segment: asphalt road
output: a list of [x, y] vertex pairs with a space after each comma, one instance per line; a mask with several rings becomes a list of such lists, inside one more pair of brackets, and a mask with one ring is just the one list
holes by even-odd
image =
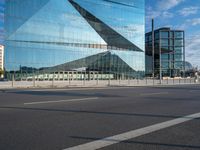
[[[72, 147], [77, 150], [88, 149], [84, 144], [93, 145], [94, 150], [96, 145], [100, 150], [167, 150], [171, 149], [176, 150], [193, 150], [200, 149], [200, 114], [200, 85], [183, 85], [181, 86], [151, 87], [112, 88], [88, 89], [55, 89], [50, 90], [46, 89], [6, 90], [0, 91], [0, 150], [57, 150], [68, 149]], [[174, 120], [175, 124], [171, 125], [164, 122]], [[197, 113], [197, 117], [183, 117]], [[185, 119], [185, 121], [177, 123], [179, 118]], [[124, 133], [128, 133], [125, 140], [123, 140]], [[165, 128], [159, 129], [162, 122]], [[148, 133], [142, 128], [148, 127]], [[119, 139], [113, 139], [120, 134]], [[103, 146], [106, 142], [110, 143], [106, 146]], [[112, 139], [104, 139], [110, 137]], [[152, 129], [156, 131], [149, 131]]]

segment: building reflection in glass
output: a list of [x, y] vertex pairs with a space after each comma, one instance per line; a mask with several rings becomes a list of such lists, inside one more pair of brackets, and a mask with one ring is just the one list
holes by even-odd
[[59, 79], [68, 79], [76, 74], [75, 78], [80, 79], [86, 78], [90, 80], [90, 74], [95, 75], [95, 78], [104, 79], [108, 77], [114, 79], [123, 79], [140, 77], [144, 76], [145, 67], [144, 40], [144, 0], [115, 0], [110, 1], [104, 0], [31, 0], [7, 0], [5, 12], [5, 28], [6, 32], [5, 47], [5, 66], [7, 79], [14, 75], [18, 80], [31, 78], [33, 76], [39, 76], [43, 79], [47, 80], [51, 79], [53, 74], [60, 75]]

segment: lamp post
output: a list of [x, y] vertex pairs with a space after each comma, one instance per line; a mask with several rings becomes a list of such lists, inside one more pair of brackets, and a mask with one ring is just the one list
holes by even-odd
[[[162, 53], [161, 48], [161, 39], [159, 38], [159, 70], [160, 76], [159, 74], [160, 80], [160, 84], [162, 84], [162, 56], [161, 51]], [[161, 32], [159, 32], [159, 37], [162, 37], [161, 36]]]
[[154, 61], [154, 19], [152, 19], [152, 71], [153, 83], [154, 81], [154, 75], [155, 77], [154, 72], [154, 64], [155, 66]]

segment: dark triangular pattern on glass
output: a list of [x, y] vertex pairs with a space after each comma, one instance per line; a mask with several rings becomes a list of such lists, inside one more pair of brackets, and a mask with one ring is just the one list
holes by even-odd
[[127, 73], [133, 73], [136, 71], [133, 69], [117, 55], [112, 53], [108, 51], [106, 52], [100, 53], [83, 58], [69, 62], [59, 65], [51, 67], [44, 68], [40, 68], [40, 71], [45, 72], [50, 72], [67, 71], [71, 71], [76, 70], [79, 68], [86, 68], [87, 71], [98, 71], [100, 74], [101, 72], [106, 73], [120, 74]]
[[135, 51], [142, 51], [141, 49], [128, 40], [120, 34], [118, 33], [102, 21], [89, 12], [85, 9], [83, 8], [77, 3], [72, 0], [69, 0], [69, 1], [75, 8], [86, 20], [92, 27], [102, 38], [108, 45], [108, 46], [113, 47], [125, 49]]

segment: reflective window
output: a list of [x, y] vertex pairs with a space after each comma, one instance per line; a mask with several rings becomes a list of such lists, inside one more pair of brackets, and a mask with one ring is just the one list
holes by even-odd
[[175, 53], [180, 53], [178, 54], [183, 53], [183, 47], [175, 47], [174, 50], [175, 48]]
[[175, 32], [174, 33], [174, 38], [183, 38], [183, 32], [177, 31]]
[[159, 38], [159, 32], [155, 32], [155, 39], [158, 40]]
[[164, 46], [169, 46], [169, 40], [167, 38], [166, 40], [162, 39], [161, 41], [161, 45]]
[[161, 34], [161, 38], [169, 38], [169, 32], [165, 31], [163, 31], [159, 34]]
[[170, 33], [170, 38], [174, 38], [174, 32], [172, 30]]
[[175, 39], [174, 41], [174, 45], [177, 46], [183, 46], [183, 40], [181, 39]]

